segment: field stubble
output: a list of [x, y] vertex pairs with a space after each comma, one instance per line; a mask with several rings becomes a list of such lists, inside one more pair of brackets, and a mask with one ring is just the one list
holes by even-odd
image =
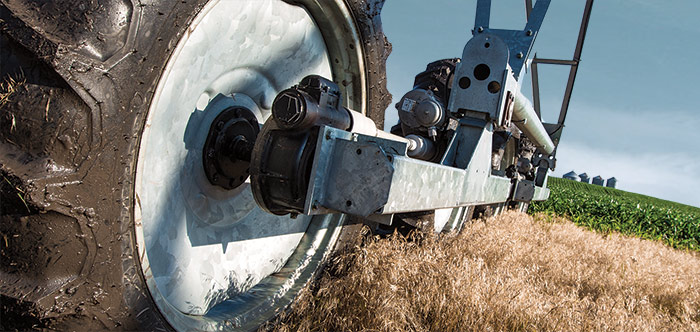
[[284, 313], [271, 329], [278, 331], [465, 331], [540, 330], [563, 331], [700, 331], [700, 255], [696, 252], [675, 250], [657, 242], [611, 234], [603, 235], [584, 230], [564, 219], [540, 215], [533, 217], [520, 213], [508, 212], [498, 217], [471, 222], [459, 235], [421, 235], [420, 239], [409, 241], [397, 236], [387, 239], [368, 239], [366, 244], [336, 255], [322, 276], [288, 312]]

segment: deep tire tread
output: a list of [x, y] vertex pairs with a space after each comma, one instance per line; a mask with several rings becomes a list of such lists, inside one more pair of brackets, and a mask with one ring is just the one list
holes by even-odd
[[[48, 328], [62, 330], [166, 330], [170, 328], [158, 311], [147, 289], [138, 261], [133, 231], [133, 181], [139, 142], [147, 111], [159, 77], [172, 51], [189, 24], [207, 1], [164, 1], [143, 7], [139, 1], [125, 1], [132, 9], [131, 24], [139, 24], [138, 29], [131, 28], [124, 47], [109, 57], [89, 56], [78, 45], [59, 40], [47, 33], [41, 22], [61, 22], [61, 12], [94, 8], [95, 1], [55, 1], [50, 3], [60, 10], [39, 12], [46, 16], [38, 21], [29, 19], [31, 13], [18, 10], [43, 3], [29, 0], [0, 0], [0, 46], [1, 80], [23, 74], [27, 84], [0, 107], [0, 173], [7, 182], [0, 187], [0, 218], [0, 275], [6, 280], [24, 280], [24, 284], [13, 286], [0, 281], [2, 329]], [[380, 13], [384, 0], [346, 0], [362, 38], [368, 86], [368, 115], [382, 128], [384, 111], [392, 99], [386, 88], [385, 62], [392, 48], [381, 30]], [[84, 21], [66, 23], [65, 30], [77, 35], [90, 37]], [[59, 254], [66, 257], [79, 257], [70, 265], [56, 265]], [[22, 264], [23, 259], [29, 269], [17, 270], [11, 263]], [[1, 236], [9, 236], [8, 243], [15, 249], [9, 250]], [[29, 263], [46, 264], [40, 270]], [[6, 130], [14, 121], [17, 131]], [[114, 4], [116, 0], [103, 0], [101, 4]], [[47, 107], [46, 95], [52, 99]]]

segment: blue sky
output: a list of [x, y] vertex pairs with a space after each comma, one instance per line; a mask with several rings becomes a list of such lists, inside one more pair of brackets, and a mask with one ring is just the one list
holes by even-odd
[[[564, 132], [557, 156], [558, 162], [555, 176], [571, 171], [618, 178], [618, 188], [700, 207], [700, 92], [698, 59], [700, 55], [700, 25], [697, 20], [700, 10], [700, 1], [686, 0], [655, 1], [629, 0], [596, 0], [594, 6]], [[381, 13], [385, 32], [394, 48], [387, 64], [388, 86], [395, 102], [412, 87], [413, 78], [428, 62], [443, 58], [459, 57], [474, 25], [475, 0], [388, 0]], [[533, 50], [539, 57], [571, 60], [585, 0], [553, 0]], [[547, 121], [556, 122], [569, 67], [543, 65], [539, 67], [543, 118]], [[524, 0], [497, 0], [492, 3], [491, 28], [522, 29], [525, 24]], [[397, 122], [396, 111], [392, 105], [387, 111], [387, 125]], [[522, 92], [531, 95], [531, 82], [527, 79], [522, 82]]]

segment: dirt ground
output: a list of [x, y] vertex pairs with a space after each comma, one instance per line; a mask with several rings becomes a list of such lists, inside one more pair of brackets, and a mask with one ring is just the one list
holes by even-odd
[[471, 222], [459, 235], [423, 236], [418, 240], [408, 241], [399, 237], [366, 240], [365, 246], [352, 249], [335, 257], [322, 278], [303, 294], [303, 298], [271, 328], [276, 331], [592, 331], [700, 331], [700, 254], [670, 249], [660, 243], [615, 235], [603, 235], [580, 229], [567, 220], [509, 212], [498, 217]]

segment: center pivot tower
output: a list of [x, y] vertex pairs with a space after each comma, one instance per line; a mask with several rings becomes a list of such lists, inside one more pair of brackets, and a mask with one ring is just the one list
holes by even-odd
[[[245, 134], [217, 133], [233, 140], [224, 144], [239, 162], [236, 175], [245, 167], [245, 177], [249, 174], [256, 203], [267, 212], [280, 215], [346, 213], [390, 225], [396, 214], [403, 219], [429, 211], [437, 211], [434, 226], [437, 231], [460, 228], [470, 207], [500, 204], [515, 204], [547, 199], [549, 191], [546, 187], [548, 172], [556, 167], [555, 155], [563, 127], [593, 1], [587, 1], [573, 60], [531, 59], [530, 53], [550, 4], [550, 0], [526, 1], [527, 22], [523, 30], [492, 29], [489, 25], [491, 1], [478, 0], [473, 36], [464, 48], [461, 58], [436, 61], [416, 77], [414, 89], [405, 94], [396, 105], [400, 122], [389, 132], [378, 130], [372, 120], [343, 106], [340, 89], [334, 82], [316, 75], [306, 77], [298, 84], [278, 94], [272, 106], [272, 115], [257, 133], [247, 120], [228, 120], [246, 129]], [[571, 71], [558, 123], [543, 123], [540, 118], [537, 64], [570, 65]], [[520, 90], [523, 70], [531, 62], [534, 105]], [[204, 156], [204, 162], [211, 168], [220, 159]], [[229, 184], [242, 183], [243, 176]]]

